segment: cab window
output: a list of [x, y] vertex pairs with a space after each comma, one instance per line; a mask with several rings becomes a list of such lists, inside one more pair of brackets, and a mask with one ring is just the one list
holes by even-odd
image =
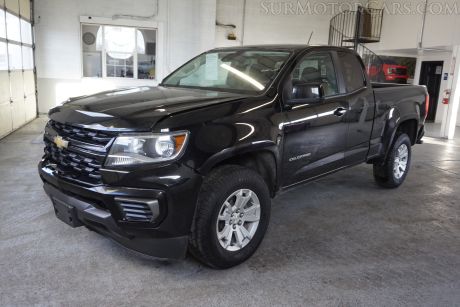
[[364, 75], [361, 62], [355, 54], [346, 52], [338, 52], [339, 60], [342, 66], [343, 76], [345, 84], [346, 93], [350, 93], [360, 89], [366, 86]]
[[315, 53], [304, 57], [297, 65], [294, 69], [292, 75], [292, 81], [293, 85], [301, 83], [317, 83], [322, 85], [325, 97], [338, 94], [338, 89], [336, 73], [331, 55], [328, 53]]

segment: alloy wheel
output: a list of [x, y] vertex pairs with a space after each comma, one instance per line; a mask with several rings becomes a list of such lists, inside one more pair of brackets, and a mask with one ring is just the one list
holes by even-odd
[[396, 179], [400, 179], [405, 173], [406, 172], [409, 155], [409, 151], [407, 145], [405, 144], [401, 144], [398, 148], [394, 159], [393, 172]]
[[254, 192], [248, 189], [239, 189], [231, 194], [224, 202], [219, 211], [216, 224], [216, 233], [219, 243], [225, 250], [234, 252], [242, 249], [251, 241], [255, 234], [259, 224], [261, 213], [259, 198], [257, 196]]

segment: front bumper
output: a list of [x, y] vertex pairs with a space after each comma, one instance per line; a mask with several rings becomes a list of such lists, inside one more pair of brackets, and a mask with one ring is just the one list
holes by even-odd
[[[181, 171], [188, 173], [187, 180], [182, 180], [180, 184], [174, 185], [169, 185], [163, 189], [152, 189], [128, 187], [121, 187], [114, 185], [87, 186], [60, 178], [49, 162], [42, 160], [39, 165], [39, 172], [44, 185], [44, 189], [52, 201], [57, 216], [73, 227], [84, 225], [97, 232], [111, 238], [122, 245], [132, 250], [151, 256], [168, 259], [179, 259], [185, 257], [188, 243], [188, 238], [195, 210], [198, 187], [201, 183], [201, 177], [188, 168]], [[117, 199], [151, 199], [159, 202], [159, 213], [155, 220], [148, 222], [129, 221], [124, 219], [123, 212]], [[64, 219], [62, 214], [66, 215]]]

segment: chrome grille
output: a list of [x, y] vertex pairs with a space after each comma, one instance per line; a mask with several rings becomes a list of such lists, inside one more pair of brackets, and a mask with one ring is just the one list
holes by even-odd
[[[51, 120], [46, 126], [44, 139], [45, 143], [45, 156], [51, 163], [55, 164], [56, 173], [60, 176], [72, 180], [76, 180], [90, 184], [97, 185], [102, 183], [100, 169], [104, 162], [111, 141], [115, 135], [110, 133], [93, 130], [60, 123]], [[55, 144], [54, 139], [57, 136], [61, 136], [64, 140], [69, 142], [67, 148], [60, 148]]]
[[50, 127], [54, 129], [61, 136], [65, 138], [69, 138], [80, 141], [105, 146], [110, 142], [113, 137], [114, 136], [107, 133], [95, 130], [83, 128], [78, 127], [67, 124], [63, 124], [55, 121], [50, 121], [49, 123]]
[[407, 73], [407, 69], [403, 68], [397, 68], [393, 70], [393, 73], [397, 75], [406, 75]]

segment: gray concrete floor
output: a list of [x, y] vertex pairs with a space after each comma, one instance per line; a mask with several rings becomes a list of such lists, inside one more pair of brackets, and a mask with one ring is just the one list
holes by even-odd
[[[441, 136], [441, 123], [426, 123], [425, 126], [425, 136], [431, 137], [438, 138]], [[455, 137], [456, 139], [460, 139], [460, 127], [458, 126], [457, 125], [455, 133]]]
[[41, 135], [45, 120], [39, 119], [4, 139], [0, 143], [0, 306], [19, 305], [89, 306], [140, 305], [151, 306], [304, 305], [327, 306], [452, 306], [460, 303], [460, 142], [448, 142], [432, 139], [414, 148], [412, 169], [404, 185], [396, 190], [383, 190], [373, 183], [371, 167], [365, 164], [283, 193], [274, 200], [271, 224], [265, 239], [257, 253], [246, 263], [226, 271], [210, 270], [190, 258], [177, 262], [162, 262], [138, 257], [109, 240], [84, 228], [72, 229], [55, 218], [50, 202], [42, 190], [36, 167], [42, 153]]

